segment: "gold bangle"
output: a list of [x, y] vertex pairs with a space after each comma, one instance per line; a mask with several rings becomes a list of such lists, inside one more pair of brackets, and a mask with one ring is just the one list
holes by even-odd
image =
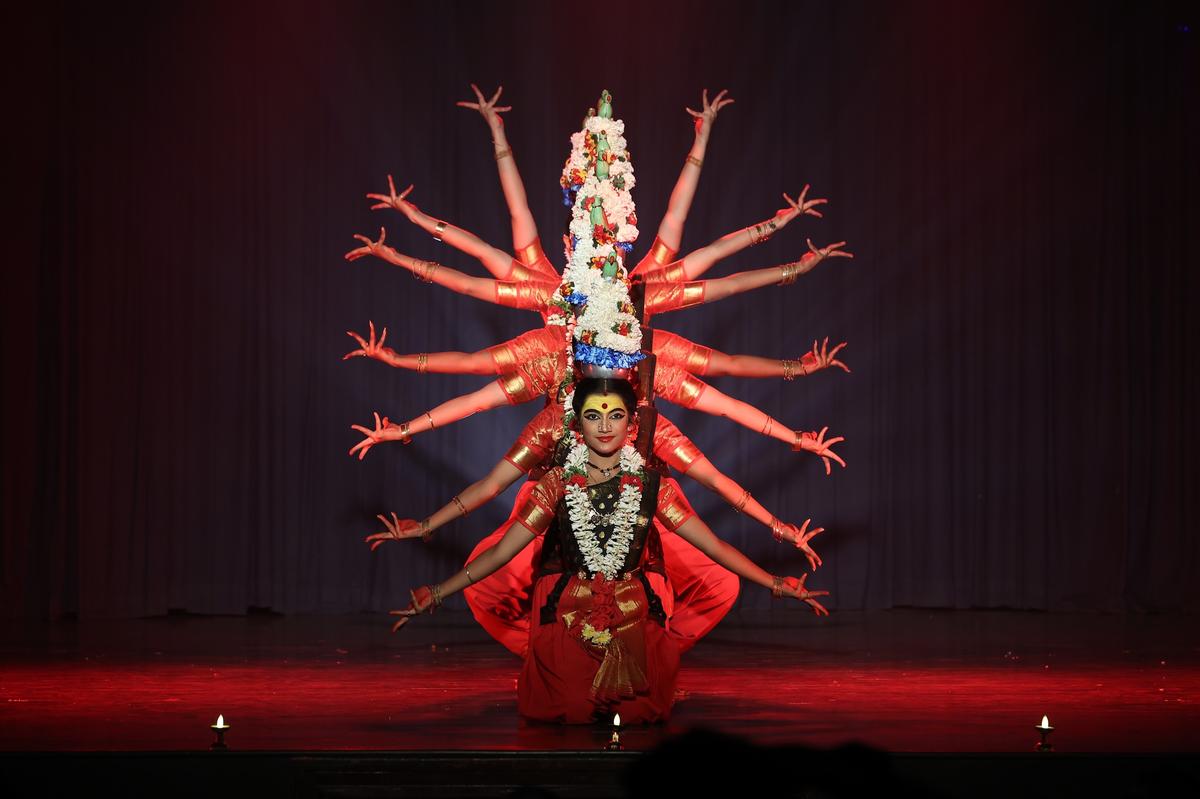
[[464, 564], [464, 570], [468, 578], [469, 584], [474, 584], [475, 580], [472, 575], [469, 568], [470, 563]]
[[772, 576], [772, 595], [777, 598], [783, 597], [783, 576]]
[[464, 517], [468, 515], [468, 512], [461, 500], [459, 496], [455, 495], [451, 501], [457, 506], [460, 511], [462, 516]]
[[505, 148], [496, 152], [494, 158], [498, 162], [504, 158], [512, 155], [512, 151], [510, 147]]
[[773, 220], [769, 220], [746, 229], [749, 233], [752, 247], [767, 240], [776, 232], [777, 226]]
[[411, 437], [409, 433], [409, 422], [400, 423], [399, 432], [401, 442], [406, 445], [411, 443]]
[[443, 234], [447, 225], [445, 221], [438, 221], [434, 228], [433, 237], [436, 241], [441, 242], [443, 241]]
[[773, 428], [773, 417], [768, 416], [764, 424], [763, 428], [760, 432], [761, 435], [769, 437]]
[[431, 538], [433, 533], [430, 529], [430, 521], [426, 519], [420, 522], [419, 528], [421, 532], [421, 537], [423, 541], [428, 542]]
[[744, 492], [742, 496], [734, 506], [734, 510], [739, 513], [742, 513], [745, 506], [751, 497], [751, 493], [748, 489], [744, 489]]
[[432, 603], [431, 610], [441, 606], [443, 601], [441, 584], [440, 583], [431, 586]]
[[784, 359], [781, 361], [783, 369], [783, 379], [786, 381], [793, 381], [795, 377], [794, 371], [796, 364], [794, 360]]
[[417, 357], [417, 362], [416, 369], [417, 373], [421, 374], [427, 372], [428, 357], [428, 353], [420, 353]]
[[781, 278], [777, 285], [782, 286], [791, 284], [795, 282], [801, 272], [801, 265], [798, 261], [781, 265]]
[[689, 153], [686, 160], [688, 164], [689, 163], [697, 167], [697, 168], [701, 168], [703, 164], [703, 160], [695, 157]]
[[782, 543], [784, 540], [782, 533], [783, 525], [778, 519], [773, 517], [771, 524], [771, 531], [774, 538], [777, 542]]
[[414, 278], [427, 283], [432, 283], [434, 274], [440, 266], [437, 262], [431, 261], [416, 260], [412, 272]]
[[425, 414], [429, 423], [431, 430], [437, 428], [434, 422], [430, 412], [426, 410]]

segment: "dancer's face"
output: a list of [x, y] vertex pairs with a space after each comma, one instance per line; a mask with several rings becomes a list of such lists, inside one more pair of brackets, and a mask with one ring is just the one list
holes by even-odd
[[629, 425], [629, 411], [625, 406], [624, 400], [615, 393], [590, 395], [585, 401], [580, 414], [580, 425], [585, 444], [594, 452], [606, 456], [618, 451], [625, 443]]

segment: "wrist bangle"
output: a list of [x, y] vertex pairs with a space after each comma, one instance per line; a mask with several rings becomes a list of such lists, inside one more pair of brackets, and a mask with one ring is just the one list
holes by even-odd
[[464, 505], [460, 499], [459, 496], [455, 495], [452, 500], [452, 501], [458, 508], [461, 513], [462, 517], [468, 516], [468, 512]]
[[512, 155], [512, 151], [510, 147], [506, 147], [496, 152], [494, 158], [498, 162], [504, 158]]
[[441, 583], [430, 586], [432, 598], [431, 613], [434, 608], [441, 607], [443, 600]]
[[795, 371], [796, 361], [786, 359], [781, 360], [783, 371], [783, 379], [786, 381], [793, 381], [795, 378], [794, 369]]
[[470, 563], [464, 564], [464, 570], [468, 578], [469, 584], [474, 584], [475, 581], [473, 577], [469, 568]]
[[703, 160], [694, 156], [689, 153], [686, 159], [686, 162], [700, 168], [703, 166]]
[[782, 286], [789, 285], [795, 282], [801, 272], [801, 266], [800, 262], [791, 262], [780, 266], [781, 272], [780, 280], [777, 285]]
[[774, 597], [779, 598], [783, 596], [783, 576], [772, 576], [772, 586], [771, 590]]
[[427, 283], [432, 283], [434, 274], [441, 265], [432, 261], [416, 260], [412, 269], [412, 273], [414, 278]]
[[444, 241], [442, 237], [447, 225], [445, 221], [438, 221], [434, 228], [433, 237], [436, 241], [440, 242]]
[[743, 494], [737, 503], [733, 507], [736, 512], [741, 513], [751, 496], [751, 492], [747, 489], [745, 489]]
[[432, 532], [430, 529], [430, 521], [426, 519], [420, 522], [421, 537], [423, 541], [428, 542], [432, 536]]
[[416, 372], [420, 374], [427, 372], [428, 357], [428, 353], [421, 353], [417, 355]]
[[430, 412], [426, 410], [425, 415], [429, 423], [431, 430], [437, 428], [434, 422]]

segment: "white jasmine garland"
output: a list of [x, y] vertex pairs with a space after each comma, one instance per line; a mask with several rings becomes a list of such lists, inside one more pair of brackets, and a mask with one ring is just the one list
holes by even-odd
[[[591, 573], [604, 574], [608, 580], [615, 580], [621, 572], [633, 538], [635, 523], [639, 514], [642, 498], [642, 490], [634, 484], [621, 482], [617, 505], [609, 518], [614, 530], [606, 548], [602, 547], [596, 532], [595, 521], [597, 514], [592, 505], [586, 489], [568, 481], [565, 491], [565, 499], [572, 532], [586, 567]], [[578, 440], [566, 457], [564, 469], [567, 480], [574, 475], [585, 475], [590, 451], [584, 442]], [[632, 445], [626, 444], [621, 448], [619, 464], [622, 476], [628, 474], [643, 479], [644, 460]]]

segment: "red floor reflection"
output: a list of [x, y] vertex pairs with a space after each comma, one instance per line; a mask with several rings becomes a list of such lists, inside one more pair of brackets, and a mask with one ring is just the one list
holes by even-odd
[[[1056, 730], [1050, 739], [1061, 752], [1194, 751], [1189, 735], [1200, 728], [1200, 655], [1186, 618], [1087, 616], [1021, 613], [895, 611], [839, 614], [821, 621], [793, 611], [729, 620], [684, 659], [680, 684], [683, 694], [669, 725], [625, 730], [628, 748], [646, 749], [673, 732], [703, 726], [765, 742], [826, 747], [855, 740], [888, 750], [916, 752], [1026, 752], [1038, 740], [1033, 726], [1047, 713]], [[199, 618], [6, 628], [0, 679], [0, 750], [178, 750], [207, 748], [218, 712], [233, 726], [226, 739], [234, 749], [588, 749], [602, 745], [608, 730], [524, 723], [516, 716], [514, 684], [518, 661], [476, 629], [466, 614], [444, 613], [390, 637], [384, 616], [329, 618]]]

